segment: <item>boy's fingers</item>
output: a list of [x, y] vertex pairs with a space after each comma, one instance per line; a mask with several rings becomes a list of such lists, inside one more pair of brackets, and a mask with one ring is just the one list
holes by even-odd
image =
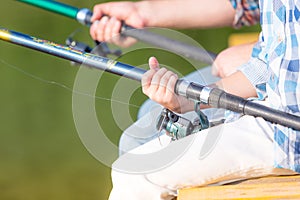
[[161, 78], [160, 82], [160, 86], [165, 87], [166, 89], [168, 82], [169, 82], [171, 77], [173, 76], [177, 76], [171, 71], [167, 71]]
[[178, 79], [177, 75], [176, 74], [172, 74], [169, 79], [168, 83], [166, 87], [166, 96], [173, 95], [174, 95], [175, 85]]
[[103, 6], [101, 5], [96, 5], [95, 7], [94, 5], [93, 11], [93, 15], [91, 19], [92, 22], [96, 22], [95, 21], [100, 19], [101, 18], [103, 14], [102, 9]]
[[170, 71], [168, 71], [161, 77], [160, 81], [158, 91], [157, 89], [158, 94], [164, 95], [166, 92], [168, 83], [170, 79], [173, 75], [174, 73]]
[[102, 19], [104, 15], [106, 15], [110, 16], [110, 12], [112, 4], [113, 3], [104, 3], [102, 4], [101, 4], [94, 6], [93, 11], [93, 15], [91, 19], [92, 23], [93, 22], [97, 20], [101, 20]]
[[96, 40], [96, 31], [97, 23], [93, 23], [90, 28], [90, 34], [93, 39]]
[[152, 86], [159, 87], [160, 85], [161, 79], [165, 74], [167, 71], [167, 69], [163, 68], [162, 68], [158, 70], [153, 76], [151, 83]]
[[112, 31], [115, 21], [116, 23], [116, 18], [114, 17], [110, 17], [108, 21], [104, 31], [104, 40], [107, 41], [111, 41], [112, 39]]
[[98, 41], [103, 41], [105, 40], [104, 33], [106, 27], [109, 20], [110, 19], [106, 16], [104, 16], [99, 22], [98, 24], [97, 22], [96, 33], [97, 37], [96, 35]]
[[114, 24], [113, 29], [112, 27], [112, 32], [113, 36], [119, 35], [118, 36], [120, 35], [121, 27], [122, 24], [121, 21], [117, 20], [116, 21]]
[[150, 86], [152, 81], [153, 75], [154, 75], [156, 71], [152, 70], [148, 70], [142, 77], [141, 84], [142, 82], [143, 92], [146, 93], [146, 92]]
[[150, 69], [158, 70], [159, 68], [159, 64], [158, 60], [154, 57], [150, 57], [149, 60], [149, 65]]

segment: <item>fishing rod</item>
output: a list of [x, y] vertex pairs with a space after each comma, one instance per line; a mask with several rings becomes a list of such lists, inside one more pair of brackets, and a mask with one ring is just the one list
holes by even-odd
[[[216, 53], [208, 52], [198, 47], [186, 44], [176, 40], [171, 39], [155, 33], [148, 31], [144, 29], [136, 29], [123, 23], [121, 30], [122, 35], [131, 37], [135, 38], [139, 40], [163, 49], [191, 59], [209, 64], [212, 64], [216, 57]], [[18, 0], [18, 1], [38, 7], [61, 15], [71, 18], [76, 20], [82, 24], [89, 26], [91, 25], [91, 18], [93, 14], [89, 9], [85, 8], [78, 8], [65, 4], [56, 1], [48, 0]]]
[[[210, 105], [211, 107], [222, 108], [247, 115], [264, 118], [267, 121], [278, 124], [298, 130], [300, 130], [300, 117], [264, 106], [242, 98], [228, 93], [220, 89], [200, 85], [196, 83], [190, 82], [181, 79], [177, 81], [175, 88], [175, 93], [181, 96]], [[6, 41], [15, 44], [19, 45], [65, 59], [97, 69], [102, 70], [140, 82], [143, 74], [146, 72], [145, 70], [104, 57], [82, 51], [66, 46], [20, 33], [2, 28], [0, 26], [0, 40]]]

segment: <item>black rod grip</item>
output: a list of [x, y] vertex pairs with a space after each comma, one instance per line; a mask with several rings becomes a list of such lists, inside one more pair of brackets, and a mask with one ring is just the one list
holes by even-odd
[[256, 117], [261, 117], [267, 121], [285, 126], [296, 130], [300, 130], [300, 117], [295, 115], [283, 112], [254, 102], [228, 93], [218, 88], [214, 88], [211, 92], [209, 98], [209, 103], [212, 107], [221, 108], [248, 115]]
[[122, 30], [121, 34], [138, 39], [139, 40], [155, 46], [174, 53], [197, 61], [206, 63], [207, 64], [212, 64], [216, 57], [216, 53], [209, 52], [199, 47], [194, 46], [169, 38], [163, 36], [146, 30], [144, 29], [136, 29], [132, 27], [125, 24], [122, 26]]
[[277, 110], [249, 101], [245, 104], [244, 113], [244, 114], [253, 116], [257, 117], [261, 117], [268, 121], [288, 127], [292, 128], [296, 130], [300, 130], [300, 117], [289, 113], [287, 113]]
[[213, 107], [219, 108], [223, 108], [229, 110], [240, 113], [244, 113], [244, 106], [247, 101], [247, 100], [238, 96], [227, 93], [226, 92], [222, 90], [217, 88], [213, 88], [210, 93], [209, 96], [208, 104]]
[[[235, 112], [256, 117], [261, 117], [268, 121], [273, 123], [282, 125], [296, 130], [300, 130], [300, 117], [292, 114], [277, 110], [254, 102], [235, 95], [230, 94], [218, 88], [211, 88], [208, 99], [208, 105], [212, 107], [226, 109]], [[202, 101], [201, 97], [201, 93], [205, 87], [197, 84], [188, 82], [180, 79], [177, 82], [175, 86], [175, 93], [182, 96], [198, 101]]]

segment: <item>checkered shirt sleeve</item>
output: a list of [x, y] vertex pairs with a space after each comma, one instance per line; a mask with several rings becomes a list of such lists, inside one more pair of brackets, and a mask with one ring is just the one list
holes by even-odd
[[258, 0], [230, 0], [231, 3], [233, 7], [236, 11], [235, 18], [234, 17], [233, 27], [238, 28], [242, 27], [243, 26], [250, 26], [255, 24], [259, 22], [260, 16], [259, 4]]

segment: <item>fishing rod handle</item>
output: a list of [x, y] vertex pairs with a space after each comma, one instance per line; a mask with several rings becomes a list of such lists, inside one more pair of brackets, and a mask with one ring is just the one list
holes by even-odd
[[220, 108], [224, 108], [232, 111], [256, 117], [261, 117], [268, 121], [273, 123], [282, 125], [296, 130], [300, 130], [300, 117], [295, 115], [274, 109], [249, 100], [244, 99], [240, 97], [227, 93], [224, 91], [216, 88], [211, 91], [211, 98], [209, 99], [214, 107]]
[[277, 110], [254, 102], [235, 95], [230, 94], [218, 88], [212, 88], [194, 83], [190, 82], [181, 79], [176, 82], [175, 88], [175, 93], [184, 97], [207, 104], [212, 107], [219, 108], [223, 108], [235, 112], [256, 117], [261, 117], [268, 121], [273, 123], [282, 125], [296, 130], [300, 130], [300, 117], [292, 114]]

